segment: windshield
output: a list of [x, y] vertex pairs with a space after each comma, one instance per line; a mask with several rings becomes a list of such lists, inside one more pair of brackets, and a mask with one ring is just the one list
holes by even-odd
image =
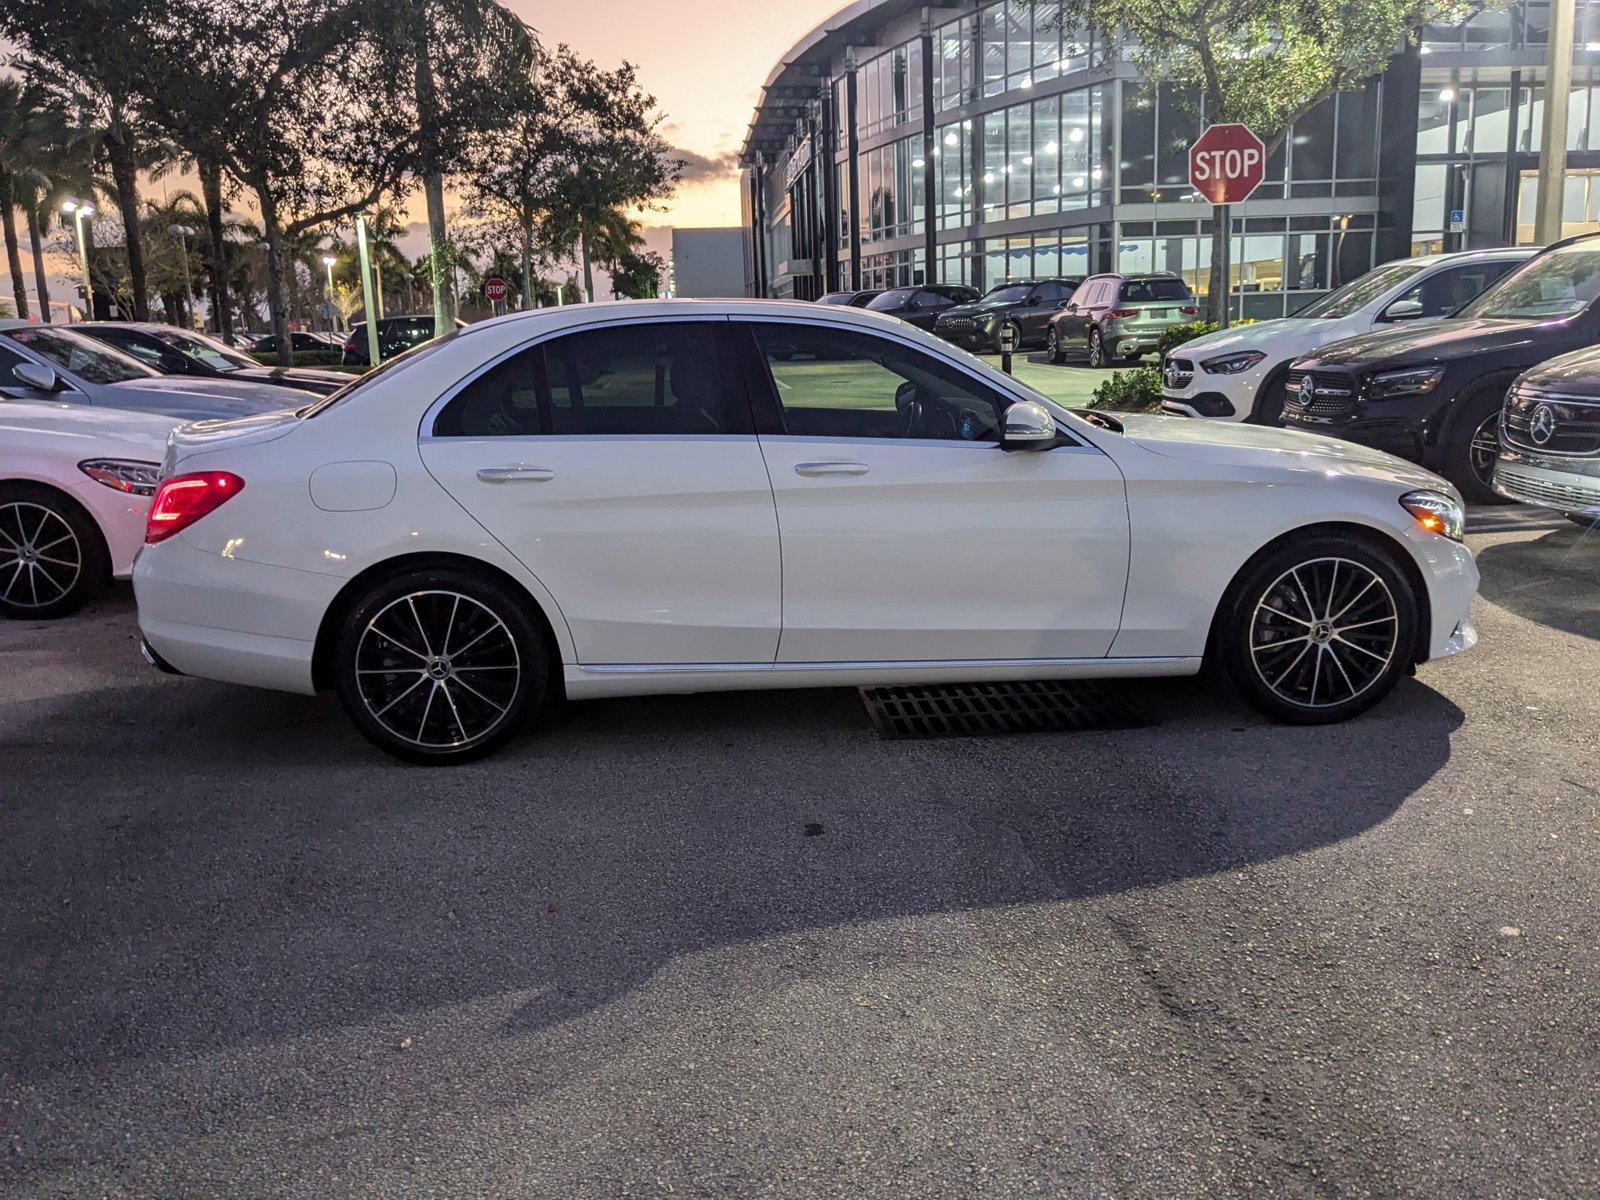
[[1019, 303], [1025, 300], [1031, 294], [1032, 284], [1022, 284], [1020, 285], [1002, 285], [992, 290], [983, 297], [981, 302], [985, 305], [1007, 303]]
[[1390, 289], [1424, 270], [1426, 265], [1416, 260], [1407, 260], [1378, 267], [1291, 315], [1300, 318], [1341, 318], [1350, 315]]
[[889, 310], [902, 307], [908, 302], [915, 290], [914, 288], [904, 288], [884, 292], [867, 303], [865, 307], [872, 310]]
[[209, 337], [172, 330], [159, 330], [154, 335], [161, 341], [177, 350], [188, 358], [211, 368], [225, 373], [248, 368], [259, 368], [260, 363]]
[[1463, 307], [1456, 315], [1462, 317], [1521, 320], [1539, 320], [1571, 316], [1583, 310], [1600, 295], [1600, 247], [1592, 240], [1561, 247], [1535, 257]]
[[63, 369], [90, 383], [109, 384], [154, 377], [159, 377], [159, 373], [126, 354], [83, 336], [57, 329], [31, 328], [10, 331], [7, 336]]
[[315, 403], [297, 410], [297, 415], [303, 418], [314, 417], [366, 387], [370, 383], [403, 364], [411, 363], [429, 355], [461, 335], [459, 328], [440, 337], [417, 345], [390, 359]]

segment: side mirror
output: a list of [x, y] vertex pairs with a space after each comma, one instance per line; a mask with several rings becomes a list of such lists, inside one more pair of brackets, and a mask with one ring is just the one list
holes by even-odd
[[1070, 306], [1071, 302], [1068, 300], [1061, 300], [1055, 306], [1058, 311], [1066, 310]]
[[53, 393], [61, 389], [63, 385], [61, 379], [53, 368], [31, 362], [24, 362], [14, 365], [12, 372], [15, 378], [30, 389]]
[[1057, 441], [1056, 424], [1053, 417], [1043, 405], [1032, 401], [1021, 401], [1009, 405], [1004, 412], [1001, 446], [1002, 450], [1047, 449]]
[[1042, 303], [1042, 297], [1038, 294], [1030, 294], [1023, 303], [1027, 306], [1037, 306]]
[[1388, 306], [1383, 315], [1384, 320], [1391, 321], [1400, 321], [1420, 318], [1425, 315], [1422, 303], [1417, 300], [1398, 300]]

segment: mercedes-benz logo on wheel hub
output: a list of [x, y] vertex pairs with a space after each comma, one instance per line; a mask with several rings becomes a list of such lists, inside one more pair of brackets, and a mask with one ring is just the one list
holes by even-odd
[[1544, 446], [1555, 436], [1557, 424], [1556, 412], [1548, 405], [1541, 404], [1535, 408], [1530, 420], [1529, 435], [1534, 444]]

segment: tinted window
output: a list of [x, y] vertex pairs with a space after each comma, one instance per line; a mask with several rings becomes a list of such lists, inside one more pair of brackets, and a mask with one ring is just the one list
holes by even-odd
[[927, 309], [948, 307], [954, 302], [946, 295], [939, 291], [928, 289], [921, 289], [916, 294], [915, 298], [920, 307]]
[[916, 289], [908, 288], [887, 291], [875, 297], [864, 306], [870, 310], [883, 311], [898, 309], [905, 306], [915, 293]]
[[1146, 280], [1127, 280], [1121, 285], [1120, 300], [1132, 302], [1183, 301], [1191, 300], [1191, 295], [1185, 283], [1178, 279], [1150, 279]]
[[0, 346], [0, 388], [23, 388], [28, 386], [19, 381], [14, 374], [14, 368], [19, 364], [27, 360], [7, 348]]
[[442, 411], [434, 426], [434, 436], [717, 434], [753, 431], [739, 375], [729, 352], [727, 327], [719, 323], [658, 322], [626, 325], [565, 335], [511, 356], [474, 379]]
[[1090, 279], [1080, 286], [1073, 294], [1071, 298], [1080, 308], [1090, 307], [1098, 303], [1098, 298], [1105, 289], [1105, 281], [1098, 279]]
[[1529, 261], [1461, 310], [1462, 317], [1516, 319], [1543, 319], [1569, 316], [1583, 310], [1600, 295], [1600, 250], [1591, 242], [1585, 241], [1552, 250]]
[[51, 329], [30, 328], [11, 331], [7, 336], [58, 366], [92, 383], [106, 384], [156, 376], [156, 372], [121, 352], [98, 343], [89, 338]]
[[1058, 282], [1048, 281], [1038, 285], [1035, 291], [1040, 303], [1053, 304], [1065, 299], [1070, 294], [1068, 289]]
[[255, 367], [259, 364], [220, 342], [208, 337], [171, 330], [162, 330], [152, 336], [191, 359], [204, 365], [223, 372]]
[[1426, 317], [1439, 317], [1453, 313], [1506, 273], [1513, 264], [1507, 263], [1476, 263], [1437, 271], [1413, 286], [1391, 303], [1390, 308], [1399, 303], [1414, 302], [1421, 304], [1422, 315]]
[[1340, 318], [1352, 314], [1388, 290], [1423, 270], [1426, 266], [1413, 260], [1389, 264], [1375, 269], [1328, 295], [1323, 297], [1297, 312], [1295, 316], [1309, 318]]
[[850, 330], [760, 322], [751, 324], [771, 376], [782, 413], [784, 432], [796, 436], [929, 439], [997, 442], [1005, 401], [976, 381], [932, 356], [889, 340]]

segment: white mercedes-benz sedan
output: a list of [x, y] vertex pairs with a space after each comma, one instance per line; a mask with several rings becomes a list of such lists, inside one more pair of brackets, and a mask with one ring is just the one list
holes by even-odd
[[465, 328], [397, 358], [343, 391], [296, 412], [181, 427], [170, 440], [134, 579], [146, 654], [158, 667], [184, 674], [305, 693], [334, 688], [360, 731], [391, 754], [426, 762], [460, 761], [503, 745], [553, 693], [573, 698], [731, 689], [1194, 674], [1213, 655], [1260, 710], [1294, 723], [1343, 720], [1375, 704], [1414, 663], [1470, 648], [1476, 567], [1462, 540], [1462, 501], [1447, 481], [1384, 453], [1294, 432], [1167, 418], [1069, 412], [930, 334], [859, 309], [764, 301], [601, 303], [518, 314]]

